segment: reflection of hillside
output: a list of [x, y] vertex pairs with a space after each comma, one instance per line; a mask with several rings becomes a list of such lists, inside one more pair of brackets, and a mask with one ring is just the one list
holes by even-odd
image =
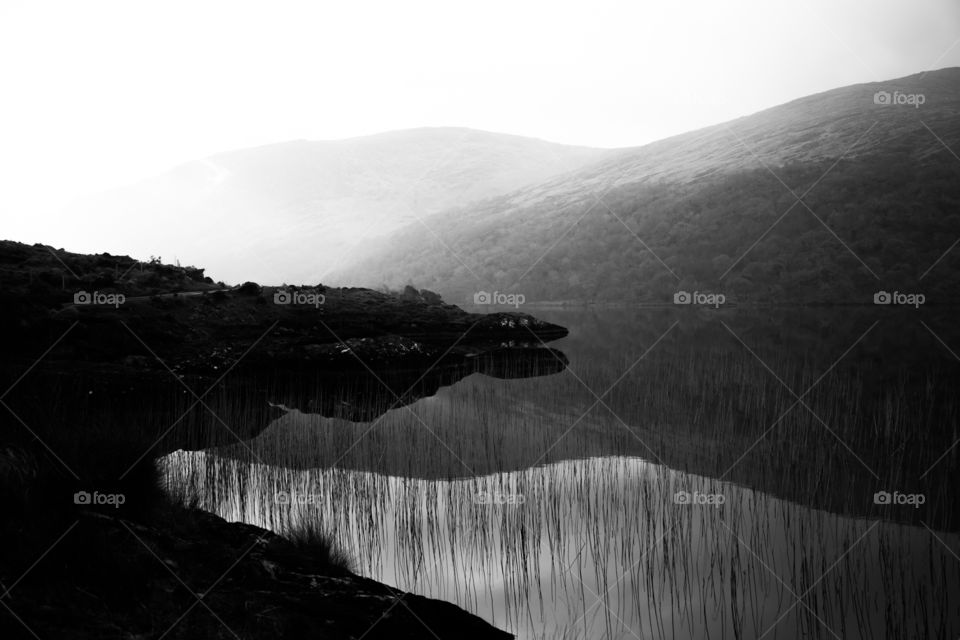
[[[568, 336], [555, 343], [570, 356], [572, 369], [576, 371], [580, 362], [615, 355], [625, 360], [624, 368], [656, 343], [645, 359], [673, 359], [692, 349], [700, 353], [738, 353], [744, 350], [737, 337], [761, 352], [757, 355], [774, 358], [779, 355], [805, 359], [813, 367], [827, 368], [851, 348], [840, 364], [874, 373], [879, 369], [888, 374], [900, 373], [915, 366], [922, 370], [934, 363], [950, 364], [954, 358], [938, 339], [942, 340], [956, 352], [960, 345], [960, 326], [955, 322], [956, 310], [950, 307], [906, 308], [866, 306], [848, 307], [734, 307], [711, 310], [669, 305], [665, 307], [612, 307], [532, 308], [527, 310], [546, 321], [574, 327]], [[856, 342], [869, 329], [864, 340]]]
[[[555, 374], [563, 370], [568, 360], [561, 351], [540, 346], [494, 346], [450, 351], [437, 365], [398, 369], [380, 368], [337, 373], [301, 366], [279, 370], [240, 366], [215, 386], [206, 378], [176, 378], [168, 373], [145, 372], [135, 377], [123, 368], [91, 365], [85, 369], [65, 371], [59, 366], [46, 367], [41, 364], [19, 383], [5, 400], [13, 411], [0, 412], [0, 426], [5, 437], [26, 437], [35, 432], [58, 439], [79, 429], [98, 431], [108, 439], [118, 433], [144, 442], [154, 456], [174, 450], [236, 445], [242, 451], [247, 449], [241, 442], [256, 436], [288, 408], [355, 422], [372, 421], [391, 409], [436, 395], [438, 391], [476, 373], [493, 378], [525, 378]], [[20, 373], [19, 369], [4, 374], [8, 387]]]
[[[709, 313], [670, 309], [537, 310], [537, 316], [570, 327], [570, 334], [555, 344], [563, 351], [518, 346], [475, 357], [460, 354], [434, 369], [380, 370], [374, 375], [320, 376], [307, 370], [233, 372], [198, 403], [172, 376], [46, 375], [39, 366], [4, 400], [33, 431], [63, 431], [94, 425], [113, 433], [143, 432], [151, 442], [163, 435], [152, 453], [222, 446], [233, 457], [256, 455], [263, 462], [297, 468], [338, 466], [410, 477], [443, 478], [492, 473], [593, 456], [632, 455], [705, 476], [720, 477], [798, 502], [846, 513], [924, 521], [945, 528], [960, 528], [957, 499], [951, 492], [960, 454], [951, 447], [960, 410], [954, 391], [960, 384], [960, 365], [920, 321], [956, 351], [960, 343], [948, 315], [929, 309], [917, 314], [886, 309], [785, 311], [741, 308]], [[882, 488], [925, 493], [929, 499], [923, 510], [876, 510], [872, 493]], [[30, 435], [10, 412], [2, 412], [4, 433]], [[796, 405], [792, 391], [811, 408]], [[185, 380], [199, 394], [207, 388]]]
[[[956, 499], [948, 490], [957, 462], [949, 456], [920, 477], [951, 444], [958, 407], [952, 391], [960, 381], [958, 365], [923, 327], [893, 318], [882, 321], [853, 349], [849, 349], [873, 322], [844, 310], [835, 324], [824, 310], [772, 316], [767, 311], [727, 313], [705, 319], [689, 314], [639, 362], [639, 358], [679, 317], [673, 310], [645, 310], [643, 323], [634, 310], [562, 311], [540, 314], [571, 327], [570, 336], [557, 343], [570, 357], [570, 370], [555, 376], [505, 382], [473, 376], [427, 399], [387, 412], [378, 420], [359, 424], [293, 412], [279, 419], [249, 445], [265, 463], [301, 468], [336, 466], [411, 477], [442, 478], [510, 471], [562, 460], [605, 455], [633, 455], [698, 474], [720, 477], [804, 504], [841, 512], [924, 521], [955, 529], [960, 523]], [[926, 510], [877, 512], [872, 495], [883, 486], [930, 496]], [[799, 405], [784, 383], [799, 396], [824, 376], [802, 399], [811, 409]], [[930, 326], [945, 326], [934, 313], [924, 320]], [[600, 405], [589, 389], [599, 395], [610, 389]]]
[[357, 372], [351, 375], [303, 372], [289, 373], [281, 371], [268, 376], [271, 389], [269, 396], [271, 403], [292, 410], [355, 422], [372, 421], [391, 409], [405, 406], [434, 395], [443, 387], [451, 385], [475, 373], [497, 378], [514, 379], [550, 375], [561, 372], [568, 362], [566, 356], [558, 350], [542, 347], [500, 347], [470, 356], [449, 356], [438, 366], [427, 369], [401, 369]]
[[[847, 513], [939, 522], [943, 527], [960, 528], [960, 502], [948, 489], [957, 470], [955, 426], [960, 412], [954, 391], [960, 384], [960, 367], [954, 357], [960, 338], [951, 309], [901, 310], [873, 307], [830, 309], [733, 309], [695, 314], [687, 310], [608, 310], [598, 314], [610, 331], [583, 332], [574, 312], [565, 317], [571, 336], [557, 344], [571, 356], [570, 369], [600, 394], [660, 338], [656, 345], [604, 401], [618, 417], [606, 415], [608, 451], [622, 450], [699, 474], [726, 478], [794, 501]], [[925, 492], [929, 500], [927, 510], [875, 510], [872, 493], [885, 486], [905, 492]], [[620, 346], [608, 344], [613, 336], [623, 338]], [[589, 403], [593, 397], [583, 391], [582, 403]], [[545, 313], [554, 320], [564, 313]], [[663, 338], [673, 321], [679, 323]]]

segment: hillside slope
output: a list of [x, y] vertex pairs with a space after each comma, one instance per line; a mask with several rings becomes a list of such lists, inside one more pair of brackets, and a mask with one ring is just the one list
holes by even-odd
[[[425, 233], [421, 224], [396, 231], [334, 275], [333, 281], [395, 286], [410, 282], [442, 292], [449, 300], [469, 300], [479, 290], [523, 292], [527, 302], [547, 300], [670, 301], [677, 290], [723, 291], [729, 299], [775, 302], [868, 302], [876, 290], [924, 291], [928, 299], [946, 303], [959, 284], [957, 257], [947, 252], [960, 234], [960, 69], [952, 68], [884, 82], [850, 86], [806, 97], [756, 114], [633, 149], [619, 150], [583, 170], [423, 220], [433, 233]], [[921, 94], [923, 104], [883, 104], [884, 96], [885, 91], [894, 101]]]
[[[381, 235], [421, 218], [463, 203], [505, 193], [585, 165], [607, 154], [605, 150], [561, 145], [530, 138], [457, 128], [422, 128], [333, 141], [296, 141], [224, 153], [185, 165], [135, 185], [84, 200], [70, 210], [73, 223], [53, 230], [47, 241], [78, 250], [114, 250], [205, 264], [212, 277], [230, 282], [252, 279], [266, 283], [315, 283], [366, 238]], [[98, 229], [111, 228], [109, 238], [97, 238]], [[104, 246], [107, 240], [118, 246]]]

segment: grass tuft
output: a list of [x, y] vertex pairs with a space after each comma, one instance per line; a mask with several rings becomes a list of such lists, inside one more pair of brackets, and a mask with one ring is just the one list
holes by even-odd
[[323, 526], [319, 520], [313, 519], [303, 521], [295, 527], [289, 529], [282, 534], [285, 539], [292, 543], [297, 550], [312, 557], [315, 561], [319, 561], [323, 566], [351, 573], [355, 572], [355, 565], [351, 556], [337, 545], [333, 537]]

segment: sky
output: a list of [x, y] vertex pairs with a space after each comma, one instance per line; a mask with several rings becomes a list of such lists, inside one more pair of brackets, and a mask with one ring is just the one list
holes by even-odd
[[184, 162], [229, 150], [296, 139], [334, 139], [420, 126], [461, 126], [599, 147], [633, 146], [741, 116], [809, 94], [854, 83], [886, 80], [926, 70], [960, 65], [960, 4], [954, 0], [873, 0], [622, 2], [497, 1], [309, 2], [178, 2], [0, 0], [0, 237], [37, 243], [56, 218], [55, 211], [74, 198], [134, 182]]

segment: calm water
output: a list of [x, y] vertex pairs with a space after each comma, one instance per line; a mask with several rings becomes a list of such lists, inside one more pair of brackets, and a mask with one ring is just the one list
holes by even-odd
[[[359, 573], [415, 593], [449, 600], [524, 638], [862, 638], [957, 637], [960, 629], [960, 545], [951, 479], [958, 470], [956, 383], [959, 379], [951, 314], [923, 310], [709, 311], [688, 309], [545, 309], [529, 311], [570, 328], [571, 336], [550, 344], [569, 357], [569, 368], [553, 375], [511, 380], [475, 374], [363, 423], [311, 413], [311, 407], [365, 402], [358, 391], [300, 384], [295, 394], [273, 384], [266, 400], [287, 408], [251, 441], [201, 452], [171, 454], [163, 460], [174, 487], [198, 494], [205, 507], [225, 517], [283, 531], [306, 519], [319, 520], [353, 557]], [[226, 395], [222, 408], [232, 426], [244, 420], [244, 403]]]

